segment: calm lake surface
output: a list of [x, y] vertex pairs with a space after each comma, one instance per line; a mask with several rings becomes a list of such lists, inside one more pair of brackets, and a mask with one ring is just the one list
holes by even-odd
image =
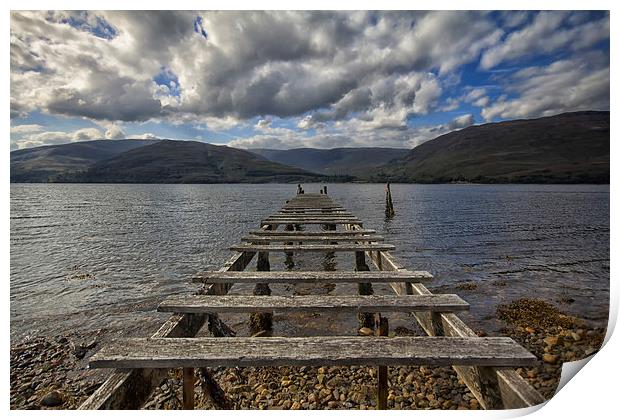
[[[158, 303], [167, 296], [192, 292], [198, 286], [188, 281], [197, 271], [219, 269], [232, 253], [227, 248], [236, 243], [264, 217], [278, 210], [295, 192], [296, 185], [132, 185], [12, 184], [10, 217], [11, 303], [11, 336], [15, 339], [30, 335], [53, 335], [72, 331], [87, 332], [103, 329], [114, 334], [148, 336], [168, 317], [154, 311]], [[495, 318], [496, 305], [522, 297], [542, 298], [557, 305], [562, 310], [601, 325], [607, 324], [609, 295], [610, 222], [609, 217], [609, 186], [574, 185], [392, 185], [396, 216], [390, 220], [384, 219], [384, 185], [373, 184], [329, 184], [329, 194], [398, 248], [393, 253], [411, 269], [428, 270], [437, 277], [427, 286], [434, 292], [457, 293], [471, 304], [471, 310], [461, 316], [473, 328], [495, 332], [502, 326]], [[355, 331], [355, 317], [322, 315], [313, 317], [276, 316], [275, 333], [335, 334]], [[335, 257], [318, 254], [294, 256], [295, 270], [354, 269], [353, 256], [346, 253]], [[273, 287], [273, 294], [354, 294], [356, 286], [344, 285], [322, 287], [282, 285]], [[284, 255], [272, 254], [272, 270], [285, 270]], [[227, 318], [235, 329], [244, 331], [246, 315]], [[411, 326], [414, 321], [407, 315], [397, 315], [393, 325]], [[475, 282], [476, 290], [458, 290], [458, 283]], [[306, 192], [319, 192], [319, 184], [304, 184]], [[235, 286], [231, 293], [248, 293], [252, 288]], [[375, 286], [375, 293], [390, 293], [386, 285]]]

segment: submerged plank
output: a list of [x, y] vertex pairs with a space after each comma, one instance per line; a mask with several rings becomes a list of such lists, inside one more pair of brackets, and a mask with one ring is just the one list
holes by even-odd
[[309, 283], [381, 283], [404, 282], [420, 282], [432, 280], [433, 276], [428, 271], [414, 271], [403, 270], [395, 272], [369, 271], [285, 271], [259, 272], [242, 271], [234, 272], [217, 272], [219, 271], [201, 273], [193, 277], [193, 282], [218, 283], [294, 283], [298, 282]]
[[464, 338], [436, 337], [301, 337], [221, 338], [195, 338], [153, 339], [114, 339], [89, 359], [89, 368], [168, 368], [191, 367], [306, 366], [392, 365], [434, 365], [519, 366], [531, 365], [537, 358], [511, 339], [504, 337]]
[[390, 244], [369, 243], [367, 244], [321, 244], [299, 245], [283, 245], [278, 244], [274, 245], [254, 244], [243, 244], [230, 247], [230, 250], [240, 252], [326, 252], [324, 251], [333, 252], [364, 251], [385, 251], [395, 249], [395, 246]]
[[165, 300], [158, 307], [158, 311], [163, 312], [190, 313], [216, 313], [269, 312], [397, 312], [425, 311], [438, 312], [446, 312], [461, 311], [469, 309], [469, 304], [455, 294], [443, 294], [427, 296], [385, 296], [377, 295], [363, 296], [359, 295], [327, 296], [323, 295], [295, 296], [202, 296], [193, 295], [173, 297]]

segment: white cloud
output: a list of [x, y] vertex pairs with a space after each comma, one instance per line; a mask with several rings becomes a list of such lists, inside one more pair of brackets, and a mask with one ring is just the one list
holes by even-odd
[[10, 131], [11, 134], [17, 134], [28, 133], [39, 132], [43, 130], [44, 128], [43, 126], [35, 124], [25, 124], [23, 125], [11, 126]]
[[325, 148], [348, 147], [362, 147], [366, 146], [383, 147], [412, 148], [422, 143], [454, 130], [464, 128], [473, 124], [475, 120], [471, 114], [466, 114], [458, 117], [448, 123], [433, 126], [409, 127], [403, 127], [398, 125], [377, 130], [370, 126], [366, 126], [355, 120], [340, 121], [321, 130], [312, 135], [307, 133], [285, 128], [278, 128], [276, 133], [263, 133], [249, 137], [232, 141], [229, 146], [249, 149], [256, 148], [288, 149], [302, 147]]
[[[505, 61], [512, 60], [525, 56], [531, 56], [544, 53], [549, 53], [566, 48], [577, 50], [590, 47], [601, 40], [609, 38], [610, 32], [609, 14], [599, 20], [583, 23], [578, 20], [576, 25], [568, 28], [562, 26], [570, 21], [571, 16], [566, 12], [552, 11], [554, 12], [541, 12], [536, 16], [531, 24], [518, 31], [512, 33], [501, 43], [485, 51], [481, 58], [480, 64], [483, 69], [490, 69]], [[589, 12], [573, 12], [573, 15], [584, 15]]]
[[[253, 127], [258, 135], [245, 139], [235, 139], [234, 144], [344, 145], [349, 144], [410, 146], [451, 128], [449, 123], [432, 127], [412, 127], [416, 116], [442, 111], [456, 111], [463, 103], [480, 107], [486, 119], [544, 115], [555, 111], [604, 105], [609, 95], [609, 64], [584, 70], [583, 52], [609, 36], [609, 14], [595, 20], [584, 12], [503, 12], [498, 16], [483, 12], [235, 12], [148, 11], [60, 12], [27, 11], [11, 13], [11, 88], [10, 97], [12, 118], [34, 111], [92, 120], [105, 131], [49, 132], [70, 141], [94, 138], [156, 137], [152, 132], [130, 137], [124, 133], [125, 122], [146, 121], [175, 125], [188, 124], [234, 138], [227, 130]], [[525, 57], [563, 52], [563, 62], [578, 63], [577, 69], [537, 68], [530, 78], [545, 85], [533, 86], [522, 73], [507, 72], [502, 84], [507, 97], [498, 96], [490, 89], [472, 87], [459, 92], [462, 65], [479, 62], [480, 68], [493, 69], [500, 64]], [[58, 139], [33, 137], [49, 127], [34, 131], [10, 132], [31, 145]], [[289, 118], [297, 124], [297, 131], [272, 127], [268, 120]], [[196, 17], [201, 16], [204, 35], [193, 30]], [[66, 23], [68, 15], [80, 23], [74, 27]], [[463, 118], [460, 123], [474, 122]]]
[[[460, 65], [476, 59], [482, 49], [496, 43], [501, 33], [492, 20], [478, 12], [357, 12], [191, 12], [179, 11], [157, 12], [66, 12], [13, 12], [11, 16], [11, 95], [14, 113], [38, 109], [49, 113], [88, 118], [97, 121], [141, 121], [154, 118], [176, 120], [213, 118], [242, 120], [262, 115], [297, 116], [325, 108], [333, 113], [332, 118], [343, 118], [358, 109], [367, 113], [365, 117], [384, 119], [384, 113], [393, 110], [404, 116], [407, 112], [397, 108], [405, 107], [421, 113], [427, 112], [435, 99], [436, 86], [416, 84], [438, 70], [447, 77]], [[391, 104], [368, 102], [367, 87], [395, 81], [403, 84], [406, 91]], [[96, 16], [108, 23], [111, 40], [95, 36], [92, 30], [98, 23]], [[158, 85], [152, 80], [163, 69], [179, 79]], [[194, 19], [202, 15], [206, 38], [194, 31]], [[69, 15], [84, 22], [75, 29], [65, 22]], [[171, 89], [179, 90], [176, 97]]]
[[531, 67], [524, 69], [509, 77], [506, 81], [505, 90], [513, 94], [513, 98], [503, 95], [482, 110], [481, 115], [488, 121], [498, 118], [506, 119], [545, 116], [571, 111], [586, 110], [605, 110], [609, 109], [610, 78], [608, 57], [601, 53], [593, 53], [578, 59], [559, 60], [547, 66]]
[[113, 125], [112, 125], [106, 130], [105, 134], [105, 138], [108, 139], [122, 139], [126, 138], [126, 134], [121, 127], [115, 124]]

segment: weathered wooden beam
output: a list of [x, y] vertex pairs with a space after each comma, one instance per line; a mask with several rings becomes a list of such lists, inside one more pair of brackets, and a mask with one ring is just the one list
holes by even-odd
[[[458, 375], [468, 387], [484, 408], [502, 408], [509, 409], [529, 407], [541, 404], [545, 401], [542, 395], [512, 369], [503, 369], [491, 368], [489, 376], [489, 370], [483, 370], [482, 374], [486, 379], [480, 377], [480, 369], [477, 370], [471, 367], [453, 366]], [[443, 332], [447, 336], [475, 337], [477, 335], [461, 320], [456, 315], [447, 313], [439, 315]], [[369, 252], [368, 254], [378, 268], [389, 271], [393, 270], [400, 271], [405, 267], [394, 257], [387, 252]], [[390, 285], [397, 294], [427, 295], [431, 293], [422, 284], [412, 284], [408, 282], [395, 282]], [[433, 322], [432, 318], [418, 312], [415, 317], [424, 330], [430, 334], [434, 333], [437, 322]], [[497, 400], [497, 390], [492, 390], [485, 384], [494, 383], [487, 378], [495, 374], [501, 397], [501, 403]]]
[[255, 244], [241, 244], [230, 247], [230, 250], [240, 252], [321, 252], [330, 251], [339, 252], [362, 251], [372, 250], [377, 251], [391, 250], [395, 249], [394, 245], [379, 243], [369, 243], [365, 244], [333, 244], [289, 245], [271, 244], [267, 245]]
[[385, 239], [381, 236], [377, 235], [355, 236], [332, 235], [326, 232], [323, 236], [317, 236], [315, 235], [309, 236], [297, 234], [286, 236], [282, 235], [276, 236], [246, 236], [241, 238], [241, 241], [253, 243], [276, 242], [316, 242], [327, 241], [350, 242], [360, 242], [364, 241], [371, 242], [379, 242]]
[[304, 215], [313, 214], [323, 215], [328, 214], [334, 214], [338, 215], [339, 214], [348, 213], [348, 210], [343, 208], [311, 209], [297, 208], [299, 209], [291, 208], [281, 208], [278, 213], [281, 214], [306, 214]]
[[245, 271], [241, 272], [206, 272], [200, 273], [193, 277], [192, 281], [202, 283], [254, 283], [258, 282], [279, 283], [295, 283], [299, 282], [308, 283], [381, 283], [404, 282], [421, 282], [433, 280], [433, 276], [428, 271], [416, 271], [400, 270], [395, 272], [383, 271], [334, 271], [330, 272], [322, 271], [290, 271], [256, 272]]
[[[78, 408], [82, 410], [109, 409], [139, 409], [150, 395], [154, 388], [158, 386], [167, 375], [167, 371], [159, 369], [141, 369], [117, 370]], [[208, 316], [199, 316], [188, 314], [183, 315], [173, 314], [153, 336], [153, 338], [174, 337], [188, 337], [195, 336], [205, 323]], [[222, 270], [229, 271], [243, 271], [254, 257], [253, 251], [248, 253], [235, 253], [225, 264]], [[206, 294], [226, 294], [232, 285], [224, 283], [208, 285], [204, 292]]]
[[200, 296], [193, 295], [172, 297], [165, 300], [158, 306], [158, 311], [163, 312], [188, 313], [237, 313], [257, 311], [270, 312], [396, 312], [428, 311], [437, 312], [450, 312], [468, 310], [469, 304], [455, 294], [443, 294], [441, 295], [417, 296], [408, 295], [400, 296], [387, 296], [379, 295], [361, 296], [357, 295], [345, 296], [318, 295], [298, 296]]
[[292, 217], [290, 218], [271, 218], [261, 221], [261, 225], [276, 224], [351, 224], [349, 223], [362, 224], [361, 220], [354, 218], [318, 218], [310, 217], [298, 218]]
[[[257, 236], [297, 236], [295, 235], [303, 236], [323, 236], [327, 234], [324, 232], [316, 232], [298, 231], [294, 232], [282, 231], [275, 231], [256, 230], [248, 232], [250, 235]], [[365, 235], [375, 234], [377, 230], [369, 229], [359, 229], [361, 230], [351, 231], [344, 230], [340, 231], [330, 231], [328, 235], [332, 236], [345, 237], [349, 236], [358, 237], [363, 240]]]
[[526, 366], [536, 362], [536, 357], [508, 337], [477, 337], [473, 338], [447, 337], [345, 337], [254, 337], [215, 338], [211, 337], [163, 339], [128, 338], [111, 340], [90, 358], [89, 368], [156, 368], [282, 366], [417, 365], [445, 366], [450, 365], [500, 366]]
[[345, 219], [347, 218], [358, 219], [354, 215], [348, 212], [344, 212], [330, 213], [314, 211], [315, 212], [307, 213], [308, 212], [301, 213], [297, 212], [293, 213], [281, 213], [277, 212], [272, 214], [267, 218], [271, 219], [282, 218], [284, 219], [289, 218], [341, 218]]

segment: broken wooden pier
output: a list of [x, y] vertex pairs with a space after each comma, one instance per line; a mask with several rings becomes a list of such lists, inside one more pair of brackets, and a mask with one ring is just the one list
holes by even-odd
[[[205, 286], [195, 294], [165, 299], [157, 310], [171, 313], [170, 319], [150, 338], [128, 338], [112, 340], [90, 359], [89, 368], [114, 368], [110, 378], [82, 405], [80, 409], [137, 409], [145, 403], [154, 389], [164, 380], [169, 369], [184, 369], [184, 408], [193, 409], [195, 368], [207, 373], [207, 368], [263, 366], [338, 366], [365, 365], [377, 368], [377, 408], [387, 409], [388, 381], [388, 366], [416, 365], [451, 366], [485, 409], [521, 408], [544, 403], [543, 397], [514, 371], [514, 367], [529, 365], [537, 361], [534, 356], [508, 337], [479, 337], [454, 313], [469, 309], [468, 303], [454, 294], [433, 294], [422, 284], [433, 279], [429, 272], [408, 270], [388, 252], [396, 247], [385, 243], [375, 230], [364, 228], [361, 221], [328, 196], [326, 187], [318, 194], [306, 194], [298, 185], [298, 194], [287, 202], [281, 210], [260, 222], [260, 229], [249, 232], [238, 245], [230, 246], [234, 254], [220, 270], [198, 274], [193, 280]], [[272, 313], [307, 312], [346, 312], [359, 317], [360, 322], [374, 330], [374, 336], [358, 336], [355, 330], [349, 336], [277, 337], [234, 337], [219, 318], [218, 313], [252, 313], [270, 325]], [[354, 253], [356, 271], [270, 271], [269, 252], [301, 253], [310, 252], [337, 252]], [[359, 294], [347, 296], [272, 296], [269, 285], [277, 283], [357, 283]], [[427, 336], [421, 337], [389, 337], [386, 313], [411, 312]], [[254, 295], [226, 296], [235, 283], [256, 284]], [[395, 293], [390, 295], [372, 295], [372, 283], [388, 283]], [[324, 230], [319, 232], [300, 229], [303, 225], [321, 225]], [[258, 271], [245, 271], [256, 254]], [[206, 326], [213, 336], [195, 337]], [[368, 257], [377, 269], [372, 272], [366, 262]]]

